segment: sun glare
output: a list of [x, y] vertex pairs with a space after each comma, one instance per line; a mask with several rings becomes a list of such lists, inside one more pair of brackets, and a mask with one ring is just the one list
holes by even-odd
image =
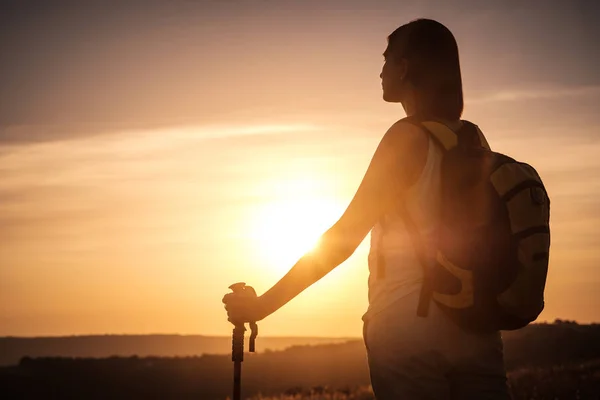
[[251, 235], [255, 245], [254, 247], [261, 262], [264, 262], [271, 272], [281, 275], [286, 272], [304, 254], [314, 248], [321, 234], [332, 225], [343, 211], [339, 202], [333, 199], [315, 196], [298, 199], [284, 198], [263, 205], [260, 210], [255, 216]]

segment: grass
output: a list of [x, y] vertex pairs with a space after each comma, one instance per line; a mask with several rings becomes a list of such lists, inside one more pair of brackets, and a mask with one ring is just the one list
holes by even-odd
[[[512, 371], [508, 374], [513, 400], [600, 400], [600, 359], [583, 363], [540, 368], [524, 368]], [[370, 387], [362, 387], [350, 389], [333, 389], [326, 387], [315, 387], [310, 389], [296, 388], [290, 388], [285, 393], [271, 396], [259, 395], [247, 398], [247, 400], [376, 400]]]

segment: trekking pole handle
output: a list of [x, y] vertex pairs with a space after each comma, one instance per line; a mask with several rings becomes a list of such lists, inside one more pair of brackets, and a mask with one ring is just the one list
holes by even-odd
[[[243, 282], [239, 282], [234, 284], [229, 287], [235, 295], [236, 294], [244, 296], [248, 296], [257, 297], [256, 293], [253, 287], [247, 285]], [[255, 340], [258, 334], [258, 327], [255, 321], [249, 323], [251, 334], [249, 341], [249, 352], [255, 352]], [[236, 325], [237, 330], [242, 332], [242, 339], [243, 337], [243, 332], [246, 330], [243, 322], [242, 324]], [[243, 341], [242, 343], [242, 353], [243, 351]], [[241, 357], [243, 360], [243, 355]]]

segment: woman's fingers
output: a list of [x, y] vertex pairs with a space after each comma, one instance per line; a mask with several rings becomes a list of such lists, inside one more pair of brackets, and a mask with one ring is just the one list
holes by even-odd
[[242, 322], [248, 322], [255, 319], [253, 311], [249, 304], [237, 304], [235, 305], [230, 305], [226, 306], [226, 309], [229, 320], [232, 320]]
[[237, 295], [234, 293], [228, 293], [223, 297], [222, 302], [226, 304], [232, 301], [235, 301], [236, 298], [239, 298], [239, 295]]
[[244, 302], [239, 299], [232, 297], [226, 299], [224, 298], [223, 302], [225, 303], [224, 307], [227, 312], [229, 319], [240, 320], [246, 313], [247, 306]]
[[234, 293], [228, 293], [223, 297], [222, 301], [224, 304], [224, 309], [226, 310], [229, 322], [238, 323], [254, 321], [258, 321], [264, 318], [260, 305], [259, 298], [255, 297], [241, 296]]

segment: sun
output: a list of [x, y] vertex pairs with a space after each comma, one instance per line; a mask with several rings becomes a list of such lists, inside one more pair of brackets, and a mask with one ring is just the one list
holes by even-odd
[[334, 199], [315, 196], [302, 198], [282, 198], [262, 205], [259, 211], [255, 215], [251, 236], [261, 262], [272, 271], [278, 274], [287, 272], [300, 257], [315, 247], [321, 234], [331, 226], [341, 214], [343, 210], [339, 202]]

